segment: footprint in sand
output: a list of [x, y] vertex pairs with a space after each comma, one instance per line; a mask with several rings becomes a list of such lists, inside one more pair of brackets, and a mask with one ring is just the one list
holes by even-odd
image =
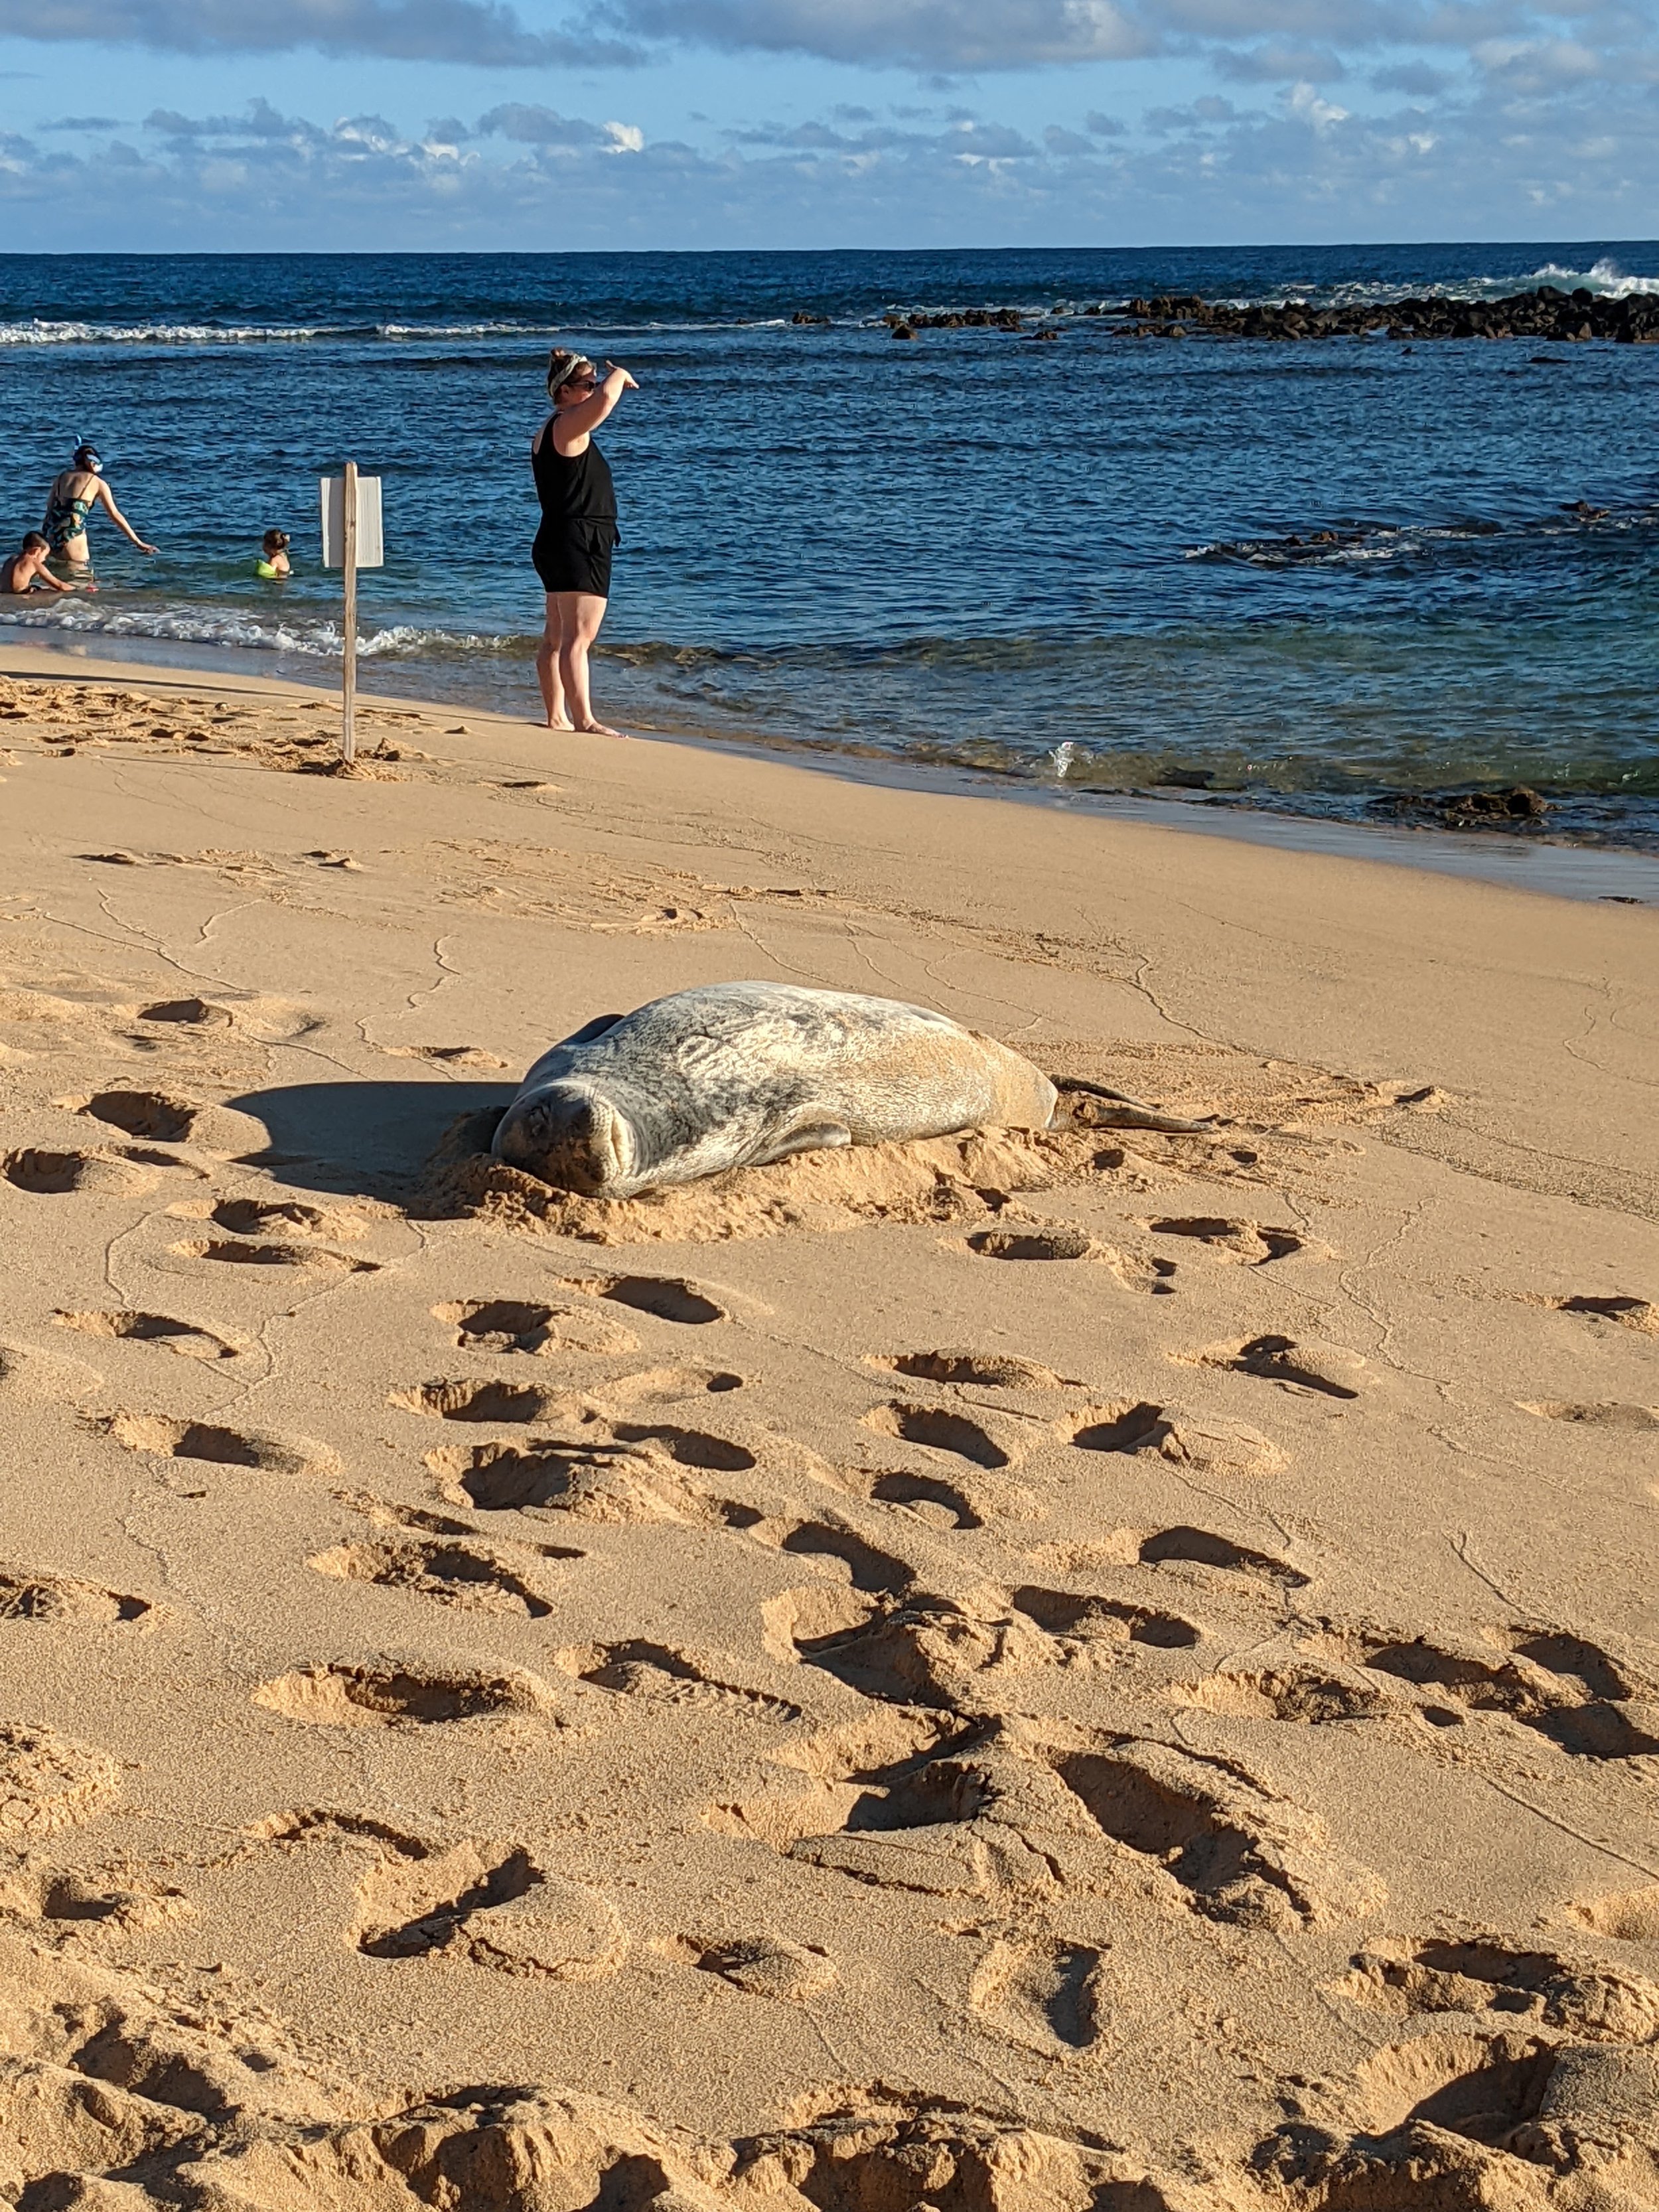
[[467, 1448], [445, 1448], [426, 1454], [425, 1465], [441, 1483], [442, 1496], [457, 1504], [485, 1512], [548, 1511], [586, 1520], [621, 1524], [684, 1520], [678, 1498], [665, 1493], [650, 1455], [620, 1446], [564, 1444], [549, 1441], [519, 1446], [496, 1441]]
[[1166, 1217], [1146, 1221], [1141, 1224], [1152, 1235], [1201, 1241], [1219, 1260], [1255, 1267], [1297, 1256], [1324, 1261], [1333, 1256], [1329, 1247], [1288, 1228], [1264, 1225], [1250, 1220], [1210, 1217]]
[[1338, 1993], [1369, 2008], [1404, 2014], [1495, 2011], [1595, 2043], [1647, 2044], [1659, 2041], [1659, 1985], [1641, 1975], [1496, 1936], [1480, 1936], [1368, 1946], [1355, 1955], [1352, 1973], [1334, 1986]]
[[786, 1554], [823, 1562], [842, 1569], [854, 1591], [891, 1595], [908, 1589], [915, 1578], [915, 1571], [901, 1559], [881, 1551], [854, 1530], [827, 1520], [812, 1520], [789, 1528], [777, 1539], [776, 1548]]
[[946, 1249], [966, 1251], [981, 1257], [1005, 1262], [1092, 1262], [1104, 1267], [1126, 1287], [1154, 1295], [1173, 1294], [1176, 1262], [1161, 1257], [1129, 1255], [1091, 1237], [1086, 1231], [1068, 1227], [1053, 1231], [991, 1230], [977, 1231], [963, 1239], [947, 1241]]
[[887, 1355], [866, 1354], [865, 1364], [884, 1371], [939, 1383], [1015, 1390], [1043, 1390], [1066, 1387], [1066, 1380], [1047, 1367], [1018, 1356], [944, 1350], [912, 1352]]
[[173, 1000], [155, 1002], [139, 1009], [136, 1018], [154, 1024], [217, 1029], [232, 1027], [234, 1017], [228, 1009], [196, 996]]
[[[1352, 2191], [1346, 2202], [1369, 2204], [1500, 2200], [1510, 2163], [1471, 2148], [1508, 2143], [1515, 2131], [1536, 2125], [1541, 2111], [1550, 2115], [1540, 2129], [1543, 2142], [1607, 2142], [1607, 2156], [1659, 2090], [1659, 2075], [1650, 2063], [1632, 2069], [1626, 2051], [1572, 2049], [1520, 2031], [1486, 2034], [1423, 2034], [1376, 2052], [1355, 2069], [1348, 2122], [1358, 2132], [1346, 2144], [1322, 2130]], [[1255, 2162], [1268, 2166], [1288, 2148], [1282, 2137], [1259, 2148]], [[1409, 2167], [1389, 2139], [1399, 2136], [1412, 2141]], [[1530, 2189], [1515, 2202], [1547, 2203], [1543, 2189]], [[1463, 2179], [1478, 2172], [1478, 2197], [1468, 2197]]]
[[1015, 1589], [1010, 1595], [1011, 1605], [1048, 1635], [1062, 1641], [1105, 1644], [1139, 1644], [1159, 1649], [1190, 1649], [1200, 1641], [1200, 1628], [1178, 1615], [1146, 1605], [1090, 1593], [1073, 1593], [1028, 1585]]
[[159, 1177], [146, 1164], [111, 1152], [57, 1151], [38, 1148], [27, 1148], [0, 1154], [0, 1172], [16, 1188], [34, 1195], [80, 1194], [111, 1197], [138, 1196], [155, 1188]]
[[1151, 1605], [1090, 1593], [1074, 1593], [1029, 1585], [1003, 1595], [988, 1587], [972, 1603], [944, 1595], [900, 1592], [884, 1603], [882, 1593], [843, 1594], [841, 1604], [826, 1603], [830, 1592], [787, 1592], [762, 1608], [767, 1645], [774, 1653], [823, 1670], [864, 1696], [895, 1704], [951, 1711], [960, 1704], [976, 1674], [1051, 1667], [1110, 1666], [1129, 1644], [1163, 1650], [1189, 1649], [1200, 1641], [1200, 1630], [1189, 1621]]
[[1607, 1893], [1571, 1903], [1566, 1907], [1565, 1917], [1576, 1925], [1614, 1941], [1647, 1943], [1659, 1941], [1659, 1883], [1624, 1892]]
[[724, 1437], [699, 1430], [664, 1424], [617, 1422], [611, 1424], [614, 1436], [623, 1443], [659, 1443], [673, 1461], [684, 1467], [722, 1472], [744, 1472], [757, 1465], [756, 1455], [746, 1447]]
[[1218, 1368], [1266, 1379], [1295, 1393], [1348, 1401], [1358, 1398], [1358, 1379], [1365, 1364], [1362, 1357], [1335, 1345], [1298, 1341], [1283, 1334], [1266, 1334], [1238, 1343], [1213, 1346], [1194, 1355], [1171, 1354], [1179, 1363]]
[[1580, 1295], [1528, 1299], [1553, 1310], [1606, 1321], [1643, 1334], [1659, 1335], [1659, 1306], [1643, 1297], [1622, 1295]]
[[332, 1251], [325, 1247], [299, 1245], [284, 1243], [259, 1243], [199, 1239], [177, 1242], [167, 1248], [176, 1256], [233, 1265], [301, 1269], [319, 1273], [350, 1274], [379, 1271], [377, 1263]]
[[297, 1200], [260, 1201], [242, 1198], [224, 1200], [211, 1206], [210, 1217], [217, 1225], [240, 1237], [259, 1237], [271, 1231], [307, 1238], [332, 1237], [345, 1242], [366, 1236], [369, 1225], [360, 1214], [352, 1209], [324, 1209]]
[[1088, 1451], [1130, 1454], [1157, 1447], [1172, 1433], [1172, 1425], [1162, 1406], [1147, 1401], [1123, 1400], [1079, 1409], [1065, 1417], [1058, 1425], [1058, 1434], [1076, 1448]]
[[426, 1045], [376, 1048], [385, 1056], [417, 1059], [441, 1065], [455, 1065], [500, 1070], [507, 1067], [510, 1063], [480, 1047], [467, 1044], [448, 1046]]
[[868, 1482], [866, 1495], [873, 1502], [902, 1508], [930, 1527], [955, 1531], [974, 1530], [985, 1527], [988, 1513], [967, 1491], [939, 1477], [899, 1470], [879, 1474]]
[[134, 1310], [74, 1312], [58, 1310], [52, 1316], [56, 1326], [97, 1337], [159, 1343], [170, 1351], [197, 1359], [216, 1359], [237, 1356], [238, 1347], [200, 1326], [169, 1316]]
[[548, 1686], [526, 1670], [511, 1669], [495, 1674], [480, 1670], [380, 1667], [343, 1663], [302, 1667], [259, 1686], [252, 1694], [253, 1704], [294, 1721], [333, 1727], [392, 1727], [435, 1724], [504, 1715], [538, 1715], [550, 1712], [555, 1700]]
[[[404, 1530], [425, 1534], [471, 1538], [481, 1533], [471, 1523], [421, 1508], [377, 1497], [369, 1492], [336, 1489], [331, 1493], [337, 1502], [366, 1519], [376, 1528]], [[531, 1547], [550, 1558], [579, 1558], [584, 1554], [555, 1547]]]
[[15, 1565], [0, 1565], [0, 1620], [68, 1623], [81, 1626], [122, 1624], [155, 1626], [157, 1609], [151, 1600], [135, 1595], [117, 1592], [90, 1582]]
[[1219, 1672], [1194, 1683], [1174, 1686], [1170, 1693], [1173, 1702], [1182, 1707], [1231, 1718], [1266, 1719], [1279, 1723], [1312, 1726], [1381, 1719], [1400, 1709], [1383, 1689], [1310, 1667], [1293, 1667]]
[[1160, 1867], [1197, 1910], [1210, 1918], [1288, 1930], [1307, 1923], [1327, 1923], [1375, 1910], [1383, 1899], [1382, 1886], [1370, 1870], [1342, 1859], [1330, 1846], [1322, 1824], [1315, 1816], [1249, 1778], [1233, 1762], [1202, 1758], [1152, 1741], [1115, 1744], [1098, 1752], [1060, 1752], [1054, 1769], [1105, 1835]]
[[1306, 1588], [1311, 1579], [1281, 1559], [1246, 1547], [1217, 1534], [1182, 1524], [1151, 1534], [1139, 1544], [1137, 1557], [1141, 1565], [1154, 1565], [1169, 1563], [1200, 1565], [1271, 1583], [1285, 1590]]
[[120, 1129], [131, 1135], [163, 1143], [179, 1143], [188, 1137], [200, 1109], [197, 1104], [161, 1093], [141, 1091], [112, 1090], [77, 1103], [75, 1110]]
[[825, 1948], [772, 1936], [758, 1935], [713, 1943], [690, 1942], [685, 1945], [698, 1969], [717, 1975], [747, 1995], [787, 2002], [804, 2002], [828, 1991], [839, 1979], [837, 1966]]
[[690, 1326], [706, 1325], [727, 1319], [726, 1310], [714, 1298], [685, 1279], [631, 1274], [556, 1279], [557, 1289], [613, 1302], [667, 1322]]
[[396, 1409], [444, 1420], [496, 1424], [524, 1424], [564, 1416], [579, 1419], [582, 1407], [574, 1394], [529, 1385], [517, 1385], [492, 1380], [435, 1382], [389, 1392], [386, 1403]]
[[1505, 1717], [1552, 1741], [1569, 1756], [1603, 1759], [1643, 1757], [1659, 1752], [1659, 1699], [1638, 1696], [1638, 1685], [1610, 1656], [1587, 1640], [1566, 1632], [1517, 1632], [1501, 1638], [1508, 1651], [1474, 1638], [1435, 1641], [1425, 1637], [1390, 1637], [1380, 1631], [1360, 1631], [1313, 1638], [1304, 1647], [1320, 1656], [1339, 1656], [1410, 1685], [1424, 1693], [1418, 1705], [1425, 1721], [1441, 1728], [1462, 1725], [1470, 1712]]
[[554, 1599], [488, 1547], [460, 1537], [442, 1537], [339, 1546], [313, 1556], [306, 1564], [316, 1572], [334, 1578], [408, 1591], [454, 1608], [540, 1619], [554, 1611]]
[[612, 1693], [649, 1698], [680, 1707], [718, 1712], [776, 1724], [792, 1723], [801, 1717], [801, 1708], [787, 1700], [711, 1676], [686, 1654], [649, 1640], [635, 1638], [615, 1644], [571, 1648], [554, 1654], [554, 1663], [564, 1673]]
[[674, 1405], [690, 1402], [707, 1395], [724, 1395], [744, 1388], [745, 1377], [729, 1370], [667, 1365], [606, 1377], [595, 1386], [601, 1402], [608, 1407], [634, 1405]]
[[639, 1350], [640, 1338], [619, 1321], [596, 1309], [597, 1300], [572, 1309], [504, 1298], [446, 1302], [430, 1309], [434, 1318], [453, 1328], [456, 1348], [496, 1353], [517, 1352], [545, 1357], [568, 1352], [622, 1356]]
[[1647, 1433], [1659, 1431], [1659, 1408], [1615, 1402], [1522, 1401], [1520, 1409], [1539, 1418], [1628, 1433]]
[[103, 1752], [44, 1727], [8, 1720], [0, 1723], [0, 1838], [26, 1841], [93, 1819], [109, 1808], [118, 1793], [120, 1768], [117, 1760]]
[[523, 1845], [501, 1849], [469, 1841], [422, 1857], [386, 1856], [359, 1883], [355, 1945], [366, 1956], [378, 1960], [459, 1959], [509, 1975], [586, 1984], [606, 1978], [619, 1970], [629, 1949], [628, 1936], [614, 1905], [600, 1891], [545, 1871]]
[[938, 1894], [993, 1895], [1010, 1884], [1053, 1889], [1094, 1838], [1132, 1852], [1176, 1902], [1208, 1917], [1289, 1933], [1375, 1910], [1386, 1894], [1374, 1873], [1337, 1853], [1316, 1816], [1244, 1774], [1237, 1763], [1194, 1755], [1160, 1742], [1114, 1737], [1097, 1751], [1042, 1744], [1001, 1719], [976, 1723], [941, 1745], [919, 1733], [916, 1717], [893, 1715], [905, 1734], [891, 1748], [870, 1741], [862, 1754], [820, 1770], [813, 1788], [712, 1806], [704, 1819], [715, 1832], [761, 1842], [793, 1859], [868, 1882]]
[[878, 1435], [900, 1440], [968, 1461], [983, 1469], [1000, 1469], [1012, 1465], [1012, 1455], [981, 1425], [956, 1412], [895, 1401], [875, 1408], [863, 1417], [862, 1425]]
[[85, 1417], [87, 1427], [108, 1436], [129, 1450], [166, 1457], [254, 1468], [268, 1473], [317, 1475], [339, 1472], [339, 1459], [328, 1447], [305, 1438], [259, 1431], [248, 1431], [155, 1413], [116, 1412]]
[[972, 1974], [968, 1996], [969, 2012], [984, 2027], [1047, 2057], [1073, 2057], [1097, 2043], [1100, 2032], [1098, 1984], [1102, 1954], [1091, 1947], [1048, 1939], [1015, 1940], [998, 1938]]

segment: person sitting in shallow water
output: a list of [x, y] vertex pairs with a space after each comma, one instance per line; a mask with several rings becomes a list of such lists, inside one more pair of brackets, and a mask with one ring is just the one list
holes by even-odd
[[260, 555], [256, 565], [256, 574], [263, 580], [286, 579], [293, 573], [287, 549], [291, 542], [288, 533], [273, 527], [264, 533]]
[[24, 536], [20, 551], [0, 566], [0, 594], [23, 596], [40, 588], [60, 593], [78, 590], [96, 591], [96, 585], [64, 583], [51, 574], [46, 565], [52, 554], [48, 539], [40, 532], [30, 532]]

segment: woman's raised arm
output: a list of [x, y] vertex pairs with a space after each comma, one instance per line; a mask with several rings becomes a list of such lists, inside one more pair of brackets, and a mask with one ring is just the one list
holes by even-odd
[[624, 391], [639, 388], [635, 379], [627, 370], [607, 362], [606, 374], [586, 400], [559, 411], [555, 419], [554, 436], [560, 453], [567, 451], [560, 439], [583, 440], [603, 424], [614, 409]]

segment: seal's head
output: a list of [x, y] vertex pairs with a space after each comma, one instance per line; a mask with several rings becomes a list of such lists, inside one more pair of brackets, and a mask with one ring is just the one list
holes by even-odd
[[554, 1186], [588, 1195], [613, 1195], [631, 1182], [640, 1151], [633, 1121], [611, 1095], [589, 1079], [568, 1078], [551, 1082], [514, 1101], [497, 1127], [491, 1149], [496, 1158]]

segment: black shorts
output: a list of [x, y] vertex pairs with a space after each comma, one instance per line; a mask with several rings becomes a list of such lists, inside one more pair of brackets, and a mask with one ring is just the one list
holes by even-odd
[[611, 590], [612, 556], [619, 536], [614, 521], [599, 520], [544, 524], [534, 542], [532, 559], [546, 592], [582, 592], [609, 599]]

